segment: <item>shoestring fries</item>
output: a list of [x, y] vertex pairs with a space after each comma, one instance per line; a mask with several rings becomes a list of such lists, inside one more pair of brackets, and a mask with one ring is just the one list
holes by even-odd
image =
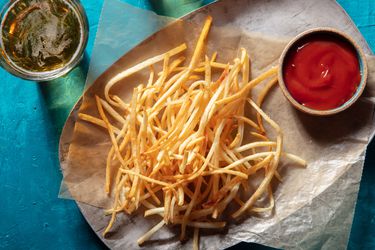
[[[105, 87], [103, 98], [96, 96], [95, 100], [100, 118], [81, 113], [78, 118], [107, 129], [112, 146], [107, 156], [105, 192], [113, 198], [113, 206], [105, 212], [112, 217], [104, 232], [105, 236], [111, 229], [118, 213], [131, 214], [144, 207], [144, 217], [159, 216], [161, 220], [138, 240], [138, 245], [142, 244], [165, 225], [179, 225], [181, 229], [180, 239], [185, 240], [187, 236], [187, 228], [192, 228], [194, 249], [198, 249], [200, 229], [219, 229], [225, 227], [228, 216], [237, 218], [248, 212], [261, 213], [272, 211], [275, 203], [270, 183], [273, 178], [282, 179], [277, 171], [281, 157], [286, 157], [297, 164], [305, 166], [305, 161], [298, 156], [282, 152], [283, 136], [282, 129], [261, 108], [262, 102], [276, 81], [277, 67], [271, 68], [254, 79], [250, 79], [250, 60], [246, 49], [240, 49], [238, 58], [226, 63], [217, 62], [217, 52], [210, 57], [203, 55], [212, 20], [211, 16], [207, 17], [190, 62], [184, 66], [185, 58], [180, 55], [186, 48], [185, 43], [179, 46], [123, 71], [111, 79]], [[111, 88], [127, 77], [139, 71], [150, 70], [148, 82], [135, 88], [130, 102], [126, 102], [111, 92]], [[267, 82], [256, 102], [250, 96], [253, 88], [263, 82]], [[261, 181], [255, 191], [250, 188], [249, 180], [263, 176]], [[252, 110], [257, 121], [245, 116], [245, 110]], [[268, 200], [268, 205], [261, 207], [257, 202], [260, 198]], [[157, 62], [163, 64], [161, 72], [155, 72], [154, 66]], [[245, 132], [252, 136], [252, 141], [244, 144]], [[275, 139], [271, 139], [265, 127], [274, 130]], [[237, 210], [232, 214], [228, 214], [228, 205], [234, 206]]]

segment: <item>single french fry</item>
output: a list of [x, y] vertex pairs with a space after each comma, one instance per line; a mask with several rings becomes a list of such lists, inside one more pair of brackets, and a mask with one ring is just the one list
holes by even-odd
[[[79, 113], [78, 116], [80, 119], [94, 124], [104, 128], [106, 128], [106, 125], [104, 121], [97, 118], [83, 113]], [[112, 125], [111, 124], [112, 129], [116, 135], [120, 133], [120, 130], [116, 127]]]
[[199, 228], [194, 228], [193, 244], [193, 250], [198, 250], [199, 248]]
[[141, 245], [146, 241], [155, 233], [163, 227], [165, 223], [164, 220], [162, 220], [141, 237], [137, 240], [138, 245]]
[[[257, 104], [260, 108], [262, 106], [264, 99], [267, 95], [272, 87], [277, 83], [278, 79], [277, 75], [276, 77], [272, 78], [266, 85], [262, 90], [259, 95], [257, 99]], [[257, 115], [257, 119], [258, 125], [261, 131], [261, 132], [265, 132], [262, 121], [261, 116], [258, 112]]]

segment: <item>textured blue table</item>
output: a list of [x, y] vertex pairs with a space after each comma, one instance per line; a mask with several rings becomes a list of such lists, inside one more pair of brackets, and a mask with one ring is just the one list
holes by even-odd
[[[0, 97], [0, 249], [104, 249], [103, 245], [97, 238], [85, 221], [74, 202], [57, 198], [61, 177], [57, 155], [57, 150], [59, 134], [70, 109], [82, 91], [90, 53], [92, 48], [98, 21], [103, 0], [82, 0], [90, 22], [90, 36], [85, 59], [78, 68], [66, 77], [55, 81], [53, 84], [43, 83], [36, 84], [18, 79], [8, 74], [4, 70], [0, 70], [1, 88]], [[352, 230], [348, 249], [375, 249], [375, 141], [369, 146]], [[371, 48], [375, 51], [375, 0], [338, 0], [352, 18], [368, 42]], [[164, 0], [162, 4], [159, 0], [123, 0], [140, 8], [155, 9], [161, 13], [168, 13], [175, 16], [181, 15], [185, 10], [177, 9], [172, 6], [182, 2], [192, 8], [200, 5], [191, 0]], [[236, 248], [249, 248], [249, 244], [242, 244]], [[256, 249], [267, 249], [257, 245]]]

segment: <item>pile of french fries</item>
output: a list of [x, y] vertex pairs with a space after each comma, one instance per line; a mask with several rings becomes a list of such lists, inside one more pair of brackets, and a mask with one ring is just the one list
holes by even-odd
[[[250, 80], [250, 60], [246, 50], [241, 48], [238, 58], [226, 64], [216, 62], [216, 52], [209, 58], [203, 55], [212, 20], [211, 16], [207, 17], [190, 61], [185, 67], [183, 56], [179, 56], [187, 47], [183, 44], [163, 54], [151, 58], [118, 74], [105, 85], [104, 98], [96, 97], [96, 102], [100, 119], [83, 113], [78, 114], [81, 119], [103, 127], [107, 129], [112, 145], [107, 158], [105, 191], [113, 197], [113, 207], [105, 212], [112, 215], [104, 234], [109, 232], [115, 221], [118, 213], [132, 214], [141, 207], [145, 208], [144, 217], [159, 216], [161, 221], [138, 239], [138, 245], [142, 244], [166, 224], [181, 225], [181, 240], [187, 239], [187, 227], [193, 228], [194, 249], [199, 247], [199, 229], [218, 229], [226, 226], [227, 210], [229, 203], [237, 209], [231, 216], [236, 219], [247, 212], [263, 213], [272, 210], [274, 206], [273, 192], [270, 183], [273, 178], [281, 178], [277, 171], [281, 157], [284, 156], [301, 165], [306, 165], [305, 161], [297, 156], [282, 152], [283, 137], [281, 128], [261, 109], [261, 105], [268, 92], [277, 81], [277, 67], [272, 68], [255, 78]], [[121, 80], [139, 71], [150, 69], [149, 79], [146, 85], [141, 84], [135, 88], [130, 102], [126, 102], [111, 92], [111, 88]], [[263, 179], [254, 192], [249, 187], [249, 181], [257, 173], [262, 172]], [[256, 101], [250, 98], [252, 89], [263, 82], [266, 82]], [[272, 140], [268, 137], [263, 121], [268, 123], [267, 127], [275, 131], [276, 139]], [[256, 115], [256, 122], [245, 116], [245, 109], [251, 109]], [[268, 199], [268, 205], [264, 207], [255, 206], [260, 197]], [[245, 129], [252, 135], [253, 141], [243, 144]], [[156, 73], [153, 66], [158, 63], [163, 63], [162, 71]], [[214, 79], [215, 74], [220, 76]]]

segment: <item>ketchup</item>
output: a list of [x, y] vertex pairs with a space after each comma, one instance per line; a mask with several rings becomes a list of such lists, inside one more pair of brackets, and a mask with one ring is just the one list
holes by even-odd
[[329, 36], [325, 34], [315, 34], [306, 37], [297, 43], [287, 54], [283, 69], [284, 82], [287, 88], [294, 99], [303, 105], [310, 108], [318, 110], [327, 110], [337, 108], [346, 102], [354, 95], [361, 80], [361, 75], [359, 63], [356, 50], [349, 42], [334, 36]]

